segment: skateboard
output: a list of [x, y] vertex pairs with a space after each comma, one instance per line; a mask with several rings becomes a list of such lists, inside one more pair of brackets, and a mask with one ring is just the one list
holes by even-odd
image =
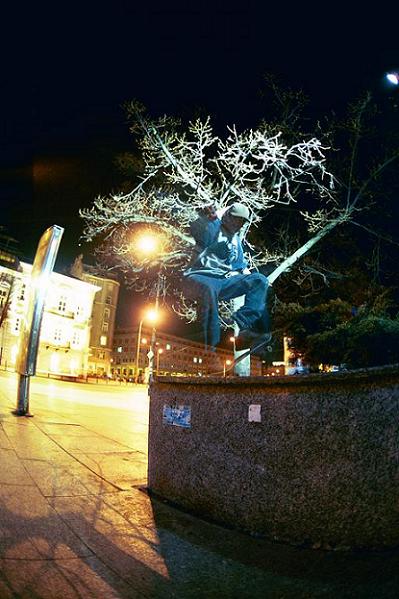
[[268, 333], [263, 335], [259, 338], [243, 353], [237, 358], [232, 363], [227, 370], [229, 371], [233, 369], [236, 365], [249, 356], [256, 352], [260, 349], [264, 347], [266, 351], [271, 352], [273, 348], [270, 344], [272, 340], [272, 334]]

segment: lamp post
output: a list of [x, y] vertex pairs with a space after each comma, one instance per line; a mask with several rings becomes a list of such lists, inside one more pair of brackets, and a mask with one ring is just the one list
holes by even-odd
[[156, 373], [158, 376], [159, 372], [159, 368], [160, 354], [164, 353], [162, 348], [158, 348], [157, 353]]
[[227, 359], [224, 362], [224, 367], [223, 374], [225, 378], [226, 376], [226, 366], [230, 366], [232, 362], [231, 360]]
[[[155, 309], [150, 309], [140, 321], [138, 331], [137, 340], [136, 357], [136, 361], [135, 368], [136, 366], [135, 379], [135, 383], [139, 382], [138, 381], [139, 371], [140, 349], [142, 340], [141, 336], [142, 332], [142, 327], [144, 320], [149, 320], [155, 323], [158, 317], [158, 313]], [[151, 352], [152, 347], [150, 347]]]
[[[150, 256], [162, 252], [162, 237], [150, 231], [140, 235], [135, 239], [134, 243], [136, 250], [144, 256]], [[158, 319], [159, 298], [162, 280], [161, 271], [162, 263], [160, 260], [157, 278], [155, 304], [152, 317], [148, 318], [154, 322]], [[153, 325], [149, 352], [147, 354], [149, 361], [149, 381], [151, 381], [153, 377], [154, 365], [154, 353], [156, 333], [156, 329]], [[137, 377], [138, 375], [138, 368], [139, 352], [136, 356]], [[141, 330], [142, 320], [140, 323], [139, 330], [141, 335]], [[138, 353], [140, 346], [138, 342], [137, 349]]]
[[141, 335], [142, 329], [143, 319], [141, 319], [139, 325], [137, 339], [136, 357], [135, 372], [135, 381], [136, 385], [138, 383], [139, 371], [139, 361], [140, 353]]

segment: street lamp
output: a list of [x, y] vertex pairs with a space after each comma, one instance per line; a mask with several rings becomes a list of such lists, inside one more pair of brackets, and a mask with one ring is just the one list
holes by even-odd
[[399, 85], [399, 73], [397, 72], [388, 72], [390, 73], [386, 73], [386, 78], [391, 84], [396, 86]]
[[226, 366], [230, 366], [232, 362], [231, 360], [227, 359], [224, 362], [224, 372], [223, 374], [225, 378], [226, 375]]
[[[136, 250], [144, 256], [158, 255], [160, 257], [165, 250], [165, 245], [166, 241], [165, 236], [156, 232], [155, 230], [148, 229], [137, 236], [132, 240]], [[155, 300], [155, 305], [153, 310], [148, 314], [148, 318], [155, 323], [158, 318], [159, 297], [163, 279], [161, 272], [162, 266], [162, 262], [160, 259], [157, 277]], [[151, 382], [153, 375], [154, 365], [153, 361], [154, 357], [154, 352], [156, 332], [155, 326], [153, 326], [149, 351], [147, 355], [149, 360], [149, 379]], [[138, 359], [137, 357], [136, 362], [138, 371]], [[139, 342], [136, 350], [139, 352]], [[141, 321], [139, 329], [142, 323]]]
[[154, 253], [157, 249], [158, 245], [158, 241], [156, 237], [152, 235], [146, 234], [139, 237], [136, 242], [136, 246], [138, 250], [145, 254], [149, 255]]
[[[142, 327], [144, 320], [148, 320], [155, 323], [158, 318], [158, 312], [153, 309], [149, 309], [141, 320], [139, 324], [137, 340], [136, 357], [136, 362], [135, 383], [139, 382], [138, 381], [139, 371], [139, 364], [140, 350], [141, 342], [146, 343], [146, 340], [141, 340]], [[153, 348], [150, 348], [150, 352], [151, 350]], [[150, 360], [151, 362], [151, 357]]]
[[157, 357], [156, 372], [157, 376], [159, 372], [159, 364], [160, 354], [164, 353], [162, 348], [158, 348], [157, 353]]

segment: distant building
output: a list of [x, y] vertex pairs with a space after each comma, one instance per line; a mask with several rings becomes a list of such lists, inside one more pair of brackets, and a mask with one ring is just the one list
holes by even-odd
[[[47, 293], [42, 322], [36, 373], [75, 377], [84, 376], [88, 373], [90, 330], [92, 321], [92, 309], [94, 297], [100, 287], [53, 271]], [[0, 367], [14, 370], [19, 349], [23, 319], [25, 318], [32, 265], [21, 262], [17, 271], [0, 265], [0, 307], [3, 321], [0, 330]]]
[[88, 365], [88, 374], [105, 375], [109, 376], [111, 372], [111, 364], [116, 313], [118, 301], [119, 289], [120, 285], [116, 280], [101, 277], [83, 271], [82, 280], [96, 286], [98, 290], [94, 298], [92, 314], [92, 323], [90, 337], [90, 349]]
[[74, 262], [68, 270], [68, 274], [76, 278], [96, 286], [99, 289], [95, 296], [92, 313], [92, 324], [90, 336], [90, 349], [88, 365], [88, 374], [99, 376], [109, 376], [111, 372], [111, 367], [113, 339], [120, 284], [116, 280], [99, 276], [92, 267], [83, 263], [83, 254], [79, 254], [76, 258]]
[[[154, 373], [158, 372], [159, 375], [192, 376], [208, 376], [214, 374], [233, 374], [232, 367], [234, 356], [233, 351], [219, 348], [214, 352], [205, 349], [203, 344], [165, 333], [157, 330], [154, 350]], [[140, 335], [138, 326], [119, 328], [115, 330], [111, 373], [115, 376], [121, 376], [127, 378], [135, 377], [140, 374], [140, 379], [144, 379], [148, 363], [147, 354], [150, 348], [152, 329], [143, 327]], [[251, 356], [251, 376], [261, 375], [262, 369], [261, 360], [255, 356]], [[140, 336], [140, 342], [137, 365], [137, 349]]]

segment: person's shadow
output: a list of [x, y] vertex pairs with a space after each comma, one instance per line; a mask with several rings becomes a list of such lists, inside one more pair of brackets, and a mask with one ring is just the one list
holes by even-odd
[[137, 489], [131, 492], [107, 493], [91, 496], [42, 498], [47, 516], [21, 517], [17, 503], [11, 510], [3, 489], [0, 505], [1, 524], [0, 552], [0, 597], [27, 597], [34, 599], [53, 597], [100, 598], [170, 597], [189, 598], [299, 598], [323, 597], [397, 599], [399, 587], [399, 551], [340, 553], [298, 548], [257, 538], [203, 521]]
[[[119, 513], [120, 520], [124, 517], [124, 528], [119, 524], [118, 531], [114, 531], [115, 515], [119, 510], [103, 501], [104, 496], [91, 497], [94, 502], [86, 512], [91, 514], [88, 519], [80, 510], [67, 511], [60, 508], [60, 501], [65, 498], [50, 498], [47, 503], [47, 516], [26, 517], [8, 507], [9, 498], [0, 498], [1, 533], [0, 544], [0, 597], [28, 597], [34, 599], [53, 597], [100, 598], [109, 599], [113, 597], [123, 598], [173, 596], [169, 591], [171, 584], [159, 550], [157, 538], [138, 522]], [[80, 496], [75, 499], [87, 504], [91, 498]], [[111, 518], [109, 510], [114, 511]]]

